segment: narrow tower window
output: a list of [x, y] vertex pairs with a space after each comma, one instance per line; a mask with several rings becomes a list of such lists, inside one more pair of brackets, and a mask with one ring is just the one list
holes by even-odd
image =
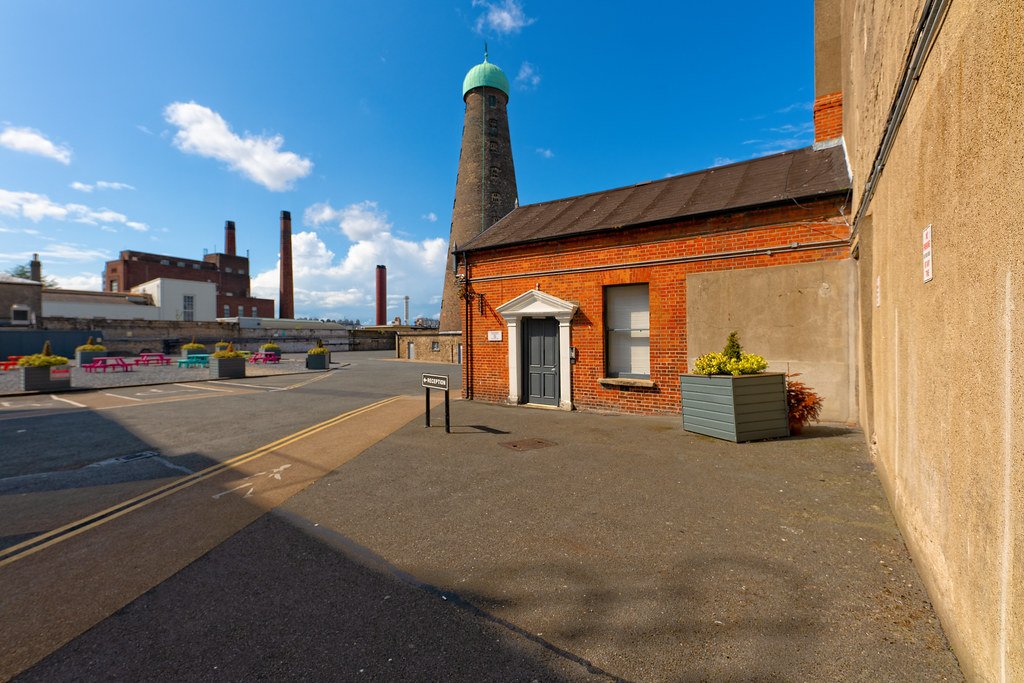
[[497, 99], [495, 95], [491, 94], [492, 95], [488, 95], [488, 104], [491, 108], [496, 107], [497, 103]]

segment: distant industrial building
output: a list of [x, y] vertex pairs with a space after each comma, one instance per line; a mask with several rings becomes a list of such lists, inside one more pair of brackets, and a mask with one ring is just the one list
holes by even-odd
[[127, 250], [121, 251], [118, 259], [107, 262], [103, 277], [103, 291], [109, 293], [125, 292], [144, 284], [159, 279], [182, 280], [212, 283], [216, 289], [216, 312], [219, 317], [274, 317], [274, 300], [251, 297], [250, 289], [250, 272], [249, 257], [236, 255], [235, 238], [235, 225], [233, 221], [225, 221], [225, 253], [206, 254], [201, 261], [159, 254]]

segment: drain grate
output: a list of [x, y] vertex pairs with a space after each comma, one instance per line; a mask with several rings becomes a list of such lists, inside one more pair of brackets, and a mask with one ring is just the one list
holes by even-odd
[[557, 445], [556, 443], [536, 438], [524, 439], [515, 441], [498, 443], [502, 446], [515, 451], [523, 451], [541, 449]]

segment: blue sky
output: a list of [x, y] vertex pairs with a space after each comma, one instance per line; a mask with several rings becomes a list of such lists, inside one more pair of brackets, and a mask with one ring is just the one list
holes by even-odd
[[813, 60], [812, 3], [564, 2], [485, 0], [279, 3], [260, 0], [176, 3], [9, 0], [0, 9], [0, 271], [41, 254], [45, 272], [67, 287], [99, 289], [103, 262], [126, 248], [200, 259], [204, 249], [222, 251], [224, 220], [236, 220], [239, 251], [249, 250], [256, 295], [276, 295], [278, 215], [285, 208], [293, 215], [297, 315], [372, 319], [374, 265], [389, 267], [390, 316], [400, 314], [400, 297], [410, 295], [412, 315], [437, 316], [462, 128], [461, 82], [466, 71], [482, 59], [483, 42], [514, 84], [508, 109], [520, 205], [604, 189], [810, 145]]

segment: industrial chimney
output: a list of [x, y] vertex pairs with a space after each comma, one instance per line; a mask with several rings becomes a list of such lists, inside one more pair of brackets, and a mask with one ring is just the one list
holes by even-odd
[[387, 294], [387, 274], [385, 265], [376, 265], [376, 325], [380, 326], [386, 324]]
[[41, 267], [41, 262], [39, 261], [38, 254], [34, 252], [30, 265], [30, 279], [31, 279], [37, 282], [42, 282]]
[[225, 254], [232, 256], [236, 256], [235, 222], [228, 219], [225, 223]]
[[407, 294], [404, 298], [404, 324], [407, 325], [409, 324], [409, 310], [410, 298]]
[[294, 319], [293, 277], [292, 260], [292, 240], [290, 212], [282, 210], [280, 214], [280, 276], [279, 299], [279, 319]]

